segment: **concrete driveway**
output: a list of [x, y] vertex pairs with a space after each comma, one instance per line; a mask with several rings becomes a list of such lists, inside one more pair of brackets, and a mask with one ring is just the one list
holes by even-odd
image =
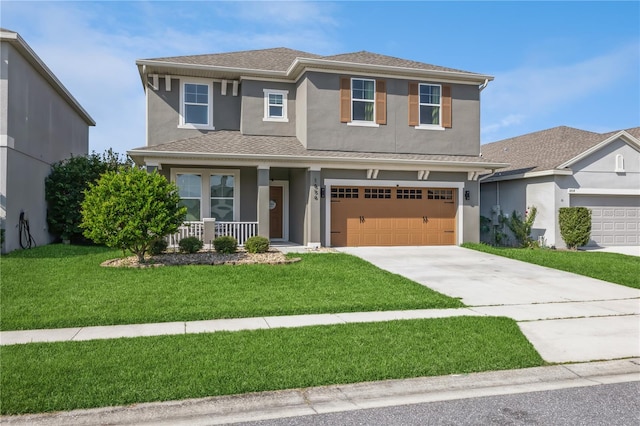
[[362, 258], [385, 270], [405, 276], [410, 279], [449, 296], [459, 298], [474, 311], [486, 315], [511, 317], [517, 321], [521, 329], [545, 360], [552, 362], [576, 362], [640, 356], [640, 290], [630, 288], [582, 276], [454, 246], [435, 247], [365, 247], [343, 248], [339, 250]]

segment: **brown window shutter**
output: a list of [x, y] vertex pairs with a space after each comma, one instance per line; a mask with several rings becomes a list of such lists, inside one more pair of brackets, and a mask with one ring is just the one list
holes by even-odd
[[418, 87], [419, 87], [417, 82], [409, 82], [408, 108], [408, 126], [419, 126], [419, 100]]
[[442, 109], [442, 126], [445, 128], [452, 128], [452, 110], [451, 85], [442, 85], [442, 97], [441, 101]]
[[351, 122], [351, 96], [350, 77], [341, 77], [340, 86], [340, 122]]
[[376, 124], [387, 124], [386, 93], [386, 80], [376, 80], [376, 96], [375, 100], [376, 108]]

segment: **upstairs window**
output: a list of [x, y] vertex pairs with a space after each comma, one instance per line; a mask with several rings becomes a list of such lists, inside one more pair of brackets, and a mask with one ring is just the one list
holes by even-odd
[[340, 121], [351, 125], [372, 126], [376, 127], [380, 124], [386, 124], [386, 82], [382, 80], [342, 77], [340, 84]]
[[354, 78], [352, 80], [352, 121], [359, 121], [374, 122], [375, 93], [375, 80], [359, 79]]
[[185, 82], [182, 86], [182, 98], [180, 115], [181, 119], [180, 127], [193, 128], [213, 129], [212, 119], [211, 84], [191, 82]]
[[452, 127], [452, 113], [451, 86], [436, 84], [409, 82], [408, 111], [408, 117], [409, 125], [419, 129], [442, 130]]
[[440, 114], [441, 86], [439, 85], [423, 84], [419, 84], [419, 113], [420, 117], [419, 122], [420, 125], [429, 125], [440, 126], [441, 122]]
[[264, 114], [263, 121], [275, 121], [288, 122], [287, 109], [287, 101], [288, 91], [278, 90], [264, 89]]

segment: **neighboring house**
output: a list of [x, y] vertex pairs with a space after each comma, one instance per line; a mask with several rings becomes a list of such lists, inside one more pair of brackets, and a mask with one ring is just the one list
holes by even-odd
[[480, 92], [493, 77], [366, 52], [324, 56], [284, 48], [140, 60], [136, 61], [146, 96], [147, 145], [127, 152], [137, 164], [156, 169], [178, 185], [183, 204], [188, 207], [187, 220], [196, 223], [215, 217], [219, 231], [244, 237], [254, 234], [310, 246], [421, 245], [446, 245], [479, 240], [479, 175], [507, 166], [480, 158]]
[[94, 126], [95, 122], [18, 33], [0, 28], [0, 227], [5, 230], [5, 241], [2, 252], [7, 252], [20, 248], [19, 225], [21, 215], [29, 224], [30, 232], [37, 245], [48, 244], [53, 239], [48, 232], [46, 217], [47, 212], [44, 183], [51, 170], [51, 164], [75, 155], [87, 155], [89, 126]]
[[481, 215], [496, 221], [496, 215], [500, 210], [507, 216], [515, 210], [522, 215], [529, 206], [537, 207], [537, 216], [532, 234], [534, 238], [542, 237], [548, 246], [565, 247], [559, 230], [558, 213], [560, 207], [581, 206], [589, 208], [592, 214], [591, 246], [640, 245], [640, 127], [602, 134], [562, 126], [488, 144], [482, 146], [483, 158], [512, 164], [507, 168], [481, 179]]

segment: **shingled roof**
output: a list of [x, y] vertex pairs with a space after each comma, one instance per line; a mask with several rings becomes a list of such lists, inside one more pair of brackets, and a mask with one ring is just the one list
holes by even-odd
[[[481, 146], [482, 156], [485, 160], [498, 162], [509, 163], [510, 166], [496, 173], [491, 177], [501, 177], [526, 173], [552, 170], [620, 132], [597, 133], [564, 126], [557, 127], [503, 140], [487, 144]], [[636, 138], [640, 137], [640, 127], [624, 130]]]
[[315, 60], [314, 65], [328, 67], [345, 67], [372, 66], [423, 71], [454, 73], [455, 75], [486, 79], [493, 79], [493, 77], [465, 71], [364, 51], [325, 56], [287, 48], [281, 47], [272, 49], [250, 50], [224, 53], [141, 59], [136, 62], [140, 66], [144, 65], [149, 67], [176, 66], [206, 67], [212, 70], [237, 69], [258, 72], [273, 72], [282, 73], [283, 78], [297, 60], [304, 61]]
[[128, 152], [134, 160], [139, 157], [150, 156], [170, 156], [174, 155], [184, 157], [194, 156], [227, 157], [263, 159], [276, 157], [280, 159], [305, 159], [311, 161], [335, 160], [388, 161], [404, 161], [442, 163], [458, 163], [472, 167], [493, 168], [505, 166], [501, 165], [494, 165], [479, 156], [439, 155], [392, 153], [357, 152], [318, 150], [307, 150], [296, 137], [244, 135], [237, 131], [220, 130], [198, 136], [173, 141], [162, 144], [137, 148]]

